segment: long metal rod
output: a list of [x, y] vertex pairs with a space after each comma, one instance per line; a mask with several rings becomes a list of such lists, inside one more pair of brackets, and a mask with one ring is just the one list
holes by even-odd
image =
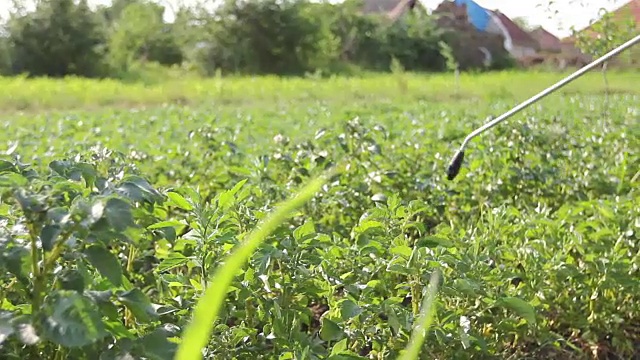
[[586, 66], [527, 100], [495, 119], [478, 128], [469, 134], [464, 140], [458, 151], [454, 155], [448, 167], [447, 173], [447, 177], [450, 181], [457, 176], [464, 160], [465, 147], [470, 140], [505, 120], [532, 104], [536, 102], [586, 73], [597, 66], [605, 62], [614, 56], [624, 51], [634, 45], [640, 42], [640, 33], [637, 36], [609, 52]]
[[524, 109], [576, 79], [601, 64], [632, 46], [640, 42], [640, 34], [630, 40], [604, 55], [598, 59], [578, 70], [569, 76], [560, 81], [527, 100], [495, 119], [478, 128], [469, 134], [464, 140], [459, 150], [462, 151], [470, 140]]

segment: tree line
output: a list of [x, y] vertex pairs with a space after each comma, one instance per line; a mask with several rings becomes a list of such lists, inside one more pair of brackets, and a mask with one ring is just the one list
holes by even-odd
[[[433, 16], [416, 8], [396, 22], [378, 14], [363, 14], [363, 0], [349, 0], [336, 4], [303, 0], [225, 0], [214, 10], [195, 6], [178, 8], [173, 22], [163, 20], [165, 8], [157, 3], [145, 0], [114, 0], [110, 5], [91, 9], [86, 0], [40, 0], [34, 10], [27, 11], [18, 7], [3, 24], [0, 33], [0, 74], [59, 77], [70, 76], [123, 78], [129, 76], [142, 64], [182, 68], [208, 76], [221, 72], [227, 74], [259, 74], [300, 75], [319, 71], [326, 74], [359, 71], [388, 71], [394, 62], [411, 71], [442, 71], [448, 68], [450, 55], [443, 53], [442, 41], [451, 41], [456, 33], [438, 28]], [[497, 59], [495, 67], [508, 66], [509, 61]]]

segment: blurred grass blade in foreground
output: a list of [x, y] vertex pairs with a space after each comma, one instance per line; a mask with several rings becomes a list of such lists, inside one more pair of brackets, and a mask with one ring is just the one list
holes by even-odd
[[291, 212], [300, 207], [314, 196], [321, 188], [330, 174], [325, 174], [310, 182], [291, 198], [277, 207], [275, 211], [260, 224], [248, 236], [226, 259], [223, 264], [213, 273], [211, 281], [203, 295], [198, 301], [194, 310], [192, 320], [186, 328], [176, 354], [175, 360], [189, 360], [202, 359], [202, 350], [208, 343], [219, 310], [227, 294], [227, 290], [235, 275], [256, 249], [274, 230], [286, 220]]
[[440, 278], [440, 272], [438, 268], [432, 273], [426, 295], [423, 301], [422, 308], [413, 330], [409, 344], [402, 354], [400, 355], [399, 360], [413, 360], [418, 359], [427, 332], [432, 322], [435, 311], [435, 304], [438, 282]]

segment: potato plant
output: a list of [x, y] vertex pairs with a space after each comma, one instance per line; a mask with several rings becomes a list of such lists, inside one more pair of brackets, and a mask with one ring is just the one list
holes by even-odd
[[0, 351], [1, 358], [94, 359], [173, 359], [197, 304], [212, 283], [210, 278], [244, 239], [285, 200], [329, 169], [340, 169], [329, 176], [319, 190], [272, 231], [256, 249], [228, 286], [202, 356], [208, 359], [396, 359], [407, 348], [433, 272], [440, 274], [432, 321], [421, 349], [421, 358], [542, 358], [575, 359], [612, 356], [634, 358], [640, 345], [639, 309], [640, 155], [639, 101], [636, 94], [612, 94], [609, 117], [602, 117], [600, 94], [563, 93], [531, 108], [471, 143], [462, 171], [455, 181], [446, 181], [446, 165], [464, 135], [487, 117], [508, 110], [513, 103], [497, 97], [491, 102], [418, 102], [409, 97], [354, 98], [352, 103], [282, 98], [269, 104], [220, 103], [198, 106], [168, 106], [134, 110], [69, 111], [37, 115], [11, 115], [1, 122], [0, 142], [7, 145], [0, 164]]

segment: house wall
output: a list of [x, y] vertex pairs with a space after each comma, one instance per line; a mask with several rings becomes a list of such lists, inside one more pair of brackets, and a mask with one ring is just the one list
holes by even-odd
[[520, 45], [515, 44], [509, 32], [505, 26], [499, 18], [494, 14], [490, 12], [491, 19], [489, 23], [487, 24], [486, 31], [493, 34], [498, 34], [504, 36], [504, 47], [514, 58], [519, 59], [530, 56], [534, 56], [538, 53], [536, 48]]
[[509, 33], [504, 26], [500, 20], [492, 13], [490, 13], [490, 20], [486, 27], [485, 31], [489, 33], [503, 36], [504, 40], [504, 48], [513, 56], [515, 56], [512, 51], [514, 47], [511, 37]]
[[528, 47], [513, 45], [509, 51], [514, 58], [520, 58], [530, 56], [534, 56], [538, 53], [535, 49]]
[[454, 3], [449, 1], [444, 1], [431, 13], [438, 16], [436, 22], [439, 28], [445, 30], [443, 35], [446, 42], [450, 45], [459, 64], [461, 70], [472, 68], [482, 68], [488, 53], [492, 59], [501, 58], [505, 56], [507, 52], [503, 45], [504, 39], [502, 32], [497, 34], [478, 30], [469, 20], [465, 5], [458, 6]]
[[541, 51], [556, 53], [562, 52], [562, 46], [560, 40], [556, 37], [542, 29], [537, 29], [530, 33], [530, 36], [536, 40], [540, 45]]

